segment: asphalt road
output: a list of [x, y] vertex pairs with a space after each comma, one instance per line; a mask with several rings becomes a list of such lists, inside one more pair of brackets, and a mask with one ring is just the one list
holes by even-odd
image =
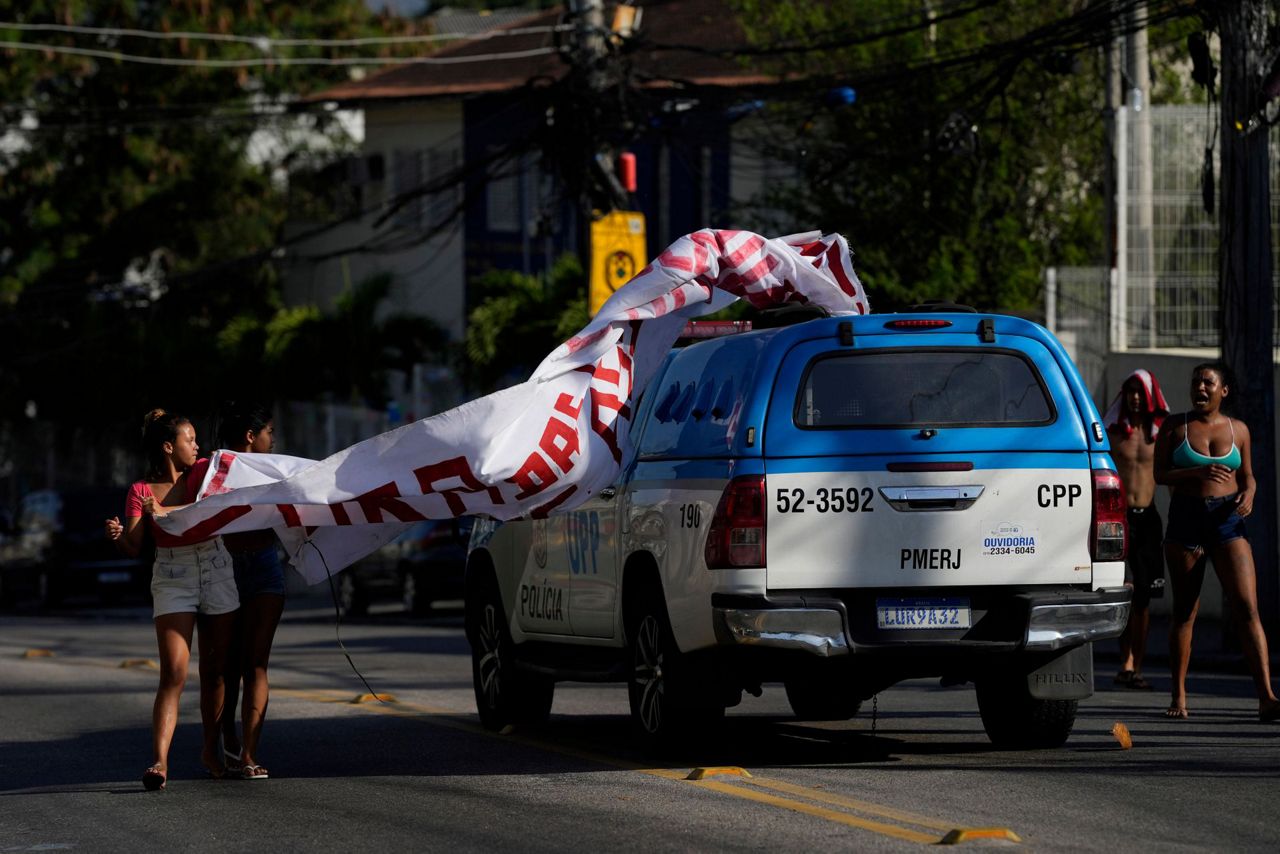
[[[1036, 851], [1197, 850], [1275, 851], [1280, 845], [1274, 810], [1280, 793], [1280, 725], [1257, 724], [1250, 683], [1241, 675], [1196, 673], [1191, 680], [1191, 719], [1163, 720], [1167, 672], [1152, 671], [1156, 693], [1113, 691], [1100, 664], [1098, 693], [1082, 705], [1075, 733], [1063, 750], [1023, 752], [995, 751], [983, 733], [972, 690], [916, 680], [887, 691], [850, 723], [794, 723], [779, 685], [731, 710], [722, 733], [684, 754], [654, 762], [630, 748], [624, 687], [561, 683], [549, 725], [499, 736], [482, 731], [474, 714], [469, 657], [459, 614], [418, 621], [388, 610], [342, 626], [341, 640], [370, 685], [396, 702], [352, 702], [368, 691], [346, 662], [322, 600], [292, 601], [273, 650], [273, 695], [261, 756], [272, 779], [254, 782], [206, 779], [199, 765], [198, 687], [193, 678], [184, 697], [167, 791], [144, 793], [138, 780], [149, 759], [149, 716], [156, 681], [154, 639], [147, 609], [125, 607], [0, 616], [0, 851], [446, 850], [463, 851], [911, 850], [967, 829], [967, 846], [1027, 847]], [[1133, 749], [1123, 750], [1110, 732], [1118, 720], [1131, 730]], [[684, 779], [698, 767], [723, 770], [698, 782]]]

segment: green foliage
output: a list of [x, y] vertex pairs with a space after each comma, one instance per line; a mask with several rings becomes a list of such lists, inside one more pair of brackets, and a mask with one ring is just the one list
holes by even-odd
[[[252, 141], [264, 131], [281, 141], [280, 160], [304, 159], [315, 145], [341, 146], [344, 137], [325, 114], [302, 118], [264, 114], [262, 107], [346, 80], [348, 68], [280, 65], [252, 68], [164, 67], [62, 53], [8, 49], [0, 66], [0, 119], [9, 136], [0, 151], [0, 364], [0, 420], [17, 415], [27, 399], [36, 401], [42, 418], [73, 420], [88, 412], [99, 422], [120, 423], [157, 404], [194, 413], [208, 412], [228, 388], [272, 398], [294, 393], [268, 366], [285, 361], [295, 339], [320, 322], [315, 310], [281, 312], [274, 249], [286, 214], [286, 188], [272, 176], [280, 161], [264, 161]], [[256, 0], [179, 0], [163, 3], [120, 3], [113, 0], [0, 0], [0, 20], [170, 32], [177, 31], [325, 39], [398, 34], [407, 24], [371, 14], [360, 0], [310, 0], [305, 4]], [[261, 58], [263, 50], [254, 44], [0, 29], [0, 40], [188, 60]], [[351, 394], [352, 383], [342, 371], [319, 369], [348, 355], [334, 343], [313, 353], [320, 363], [301, 373], [330, 377], [341, 395]], [[287, 56], [351, 56], [354, 48], [276, 47]], [[348, 306], [349, 321], [374, 329], [370, 307]], [[150, 270], [141, 286], [125, 286], [129, 266]], [[360, 388], [375, 400], [384, 392]]]
[[[1032, 29], [1051, 24], [1084, 7], [1083, 0], [1053, 4], [1021, 0], [1002, 0], [928, 27], [920, 0], [840, 0], [819, 4], [778, 4], [755, 0], [735, 0], [752, 40], [762, 45], [791, 41], [847, 42], [847, 46], [780, 54], [758, 61], [770, 71], [810, 75], [814, 102], [800, 108], [773, 104], [764, 121], [773, 138], [788, 139], [769, 153], [794, 160], [799, 178], [794, 186], [777, 186], [764, 202], [848, 237], [875, 309], [892, 310], [924, 299], [945, 298], [987, 309], [1026, 311], [1038, 306], [1042, 267], [1052, 263], [1103, 263], [1105, 259], [1102, 195], [1106, 150], [1103, 122], [1100, 56], [1093, 49], [1052, 55], [1004, 50]], [[823, 83], [856, 87], [858, 98], [852, 106], [833, 108], [822, 105]], [[793, 145], [785, 127], [802, 137]]]
[[469, 315], [465, 346], [468, 378], [479, 389], [489, 389], [523, 379], [553, 349], [588, 323], [590, 319], [586, 297], [586, 278], [581, 263], [575, 256], [566, 255], [558, 259], [544, 279], [512, 271], [491, 271], [472, 281], [472, 292], [478, 306]]

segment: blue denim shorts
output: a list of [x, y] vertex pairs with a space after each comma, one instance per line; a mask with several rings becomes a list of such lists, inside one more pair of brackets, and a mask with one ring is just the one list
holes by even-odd
[[1175, 494], [1171, 497], [1165, 542], [1177, 545], [1190, 550], [1201, 548], [1207, 550], [1234, 539], [1247, 537], [1245, 522], [1236, 509], [1237, 492], [1230, 495], [1207, 498]]
[[231, 553], [235, 582], [242, 602], [248, 599], [261, 594], [285, 595], [284, 564], [279, 546], [274, 545], [253, 551]]

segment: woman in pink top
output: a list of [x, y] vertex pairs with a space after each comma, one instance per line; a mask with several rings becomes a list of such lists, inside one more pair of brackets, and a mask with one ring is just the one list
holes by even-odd
[[141, 779], [147, 790], [163, 789], [167, 780], [167, 756], [177, 722], [179, 702], [187, 676], [193, 632], [199, 616], [199, 638], [203, 763], [212, 777], [222, 777], [225, 771], [218, 740], [225, 693], [225, 665], [239, 605], [230, 556], [218, 537], [202, 537], [198, 531], [176, 537], [162, 530], [153, 519], [167, 508], [192, 502], [209, 462], [198, 458], [195, 430], [188, 419], [156, 409], [144, 416], [143, 443], [149, 468], [145, 477], [132, 485], [126, 499], [125, 524], [114, 518], [106, 521], [107, 534], [126, 555], [137, 556], [147, 530], [157, 546], [151, 588], [160, 662], [160, 679], [152, 714], [153, 760]]

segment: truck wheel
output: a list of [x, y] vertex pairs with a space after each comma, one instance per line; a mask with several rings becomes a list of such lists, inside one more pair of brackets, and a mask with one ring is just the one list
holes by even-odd
[[628, 681], [628, 694], [632, 720], [645, 747], [655, 749], [677, 746], [686, 739], [708, 729], [724, 716], [725, 706], [705, 690], [711, 680], [700, 678], [700, 671], [691, 660], [677, 650], [664, 602], [659, 594], [650, 593], [633, 609], [627, 622], [628, 644], [632, 664]]
[[1079, 701], [1064, 699], [1037, 699], [1031, 696], [1026, 684], [1026, 676], [1019, 675], [1014, 677], [980, 679], [975, 685], [980, 714], [986, 731], [992, 743], [999, 747], [1018, 749], [1053, 748], [1063, 746], [1072, 731]]
[[784, 683], [787, 699], [796, 717], [802, 720], [819, 721], [847, 720], [855, 716], [860, 709], [861, 701], [850, 687], [844, 685], [832, 684], [818, 680], [789, 680]]
[[490, 581], [468, 591], [466, 606], [467, 635], [472, 651], [473, 686], [479, 715], [483, 726], [496, 732], [509, 725], [545, 722], [549, 716], [554, 696], [554, 680], [543, 676], [521, 672], [517, 668], [514, 655], [514, 643], [510, 635], [500, 595], [495, 583]]

